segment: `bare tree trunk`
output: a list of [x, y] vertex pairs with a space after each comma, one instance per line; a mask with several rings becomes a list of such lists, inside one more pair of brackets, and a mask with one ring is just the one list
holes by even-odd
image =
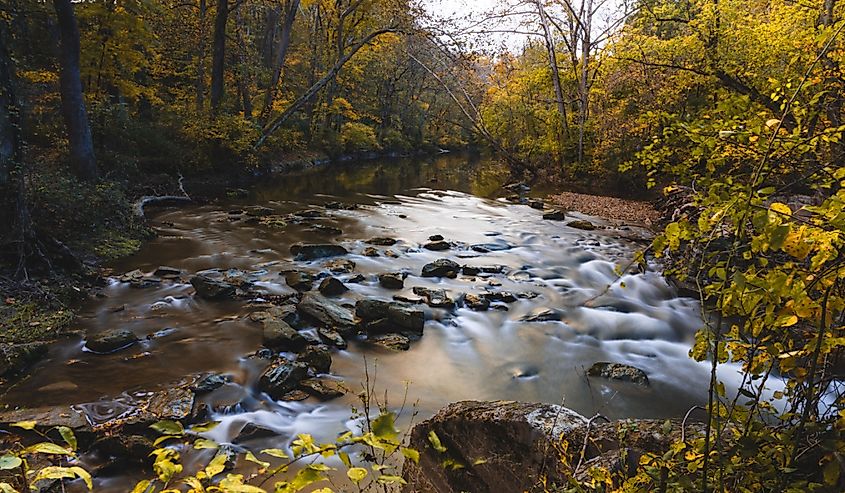
[[581, 67], [579, 83], [580, 101], [578, 157], [578, 162], [580, 166], [584, 161], [585, 131], [589, 113], [589, 69], [592, 46], [591, 29], [593, 13], [593, 0], [587, 0], [583, 10], [584, 14], [581, 20], [582, 27], [581, 52]]
[[278, 30], [278, 22], [281, 16], [281, 8], [277, 6], [267, 11], [265, 28], [261, 42], [261, 49], [262, 65], [269, 70], [273, 68], [275, 38]]
[[205, 81], [206, 35], [205, 19], [207, 10], [206, 0], [199, 0], [199, 37], [198, 44], [199, 48], [195, 88], [196, 94], [196, 105], [197, 111], [202, 112], [205, 102]]
[[554, 43], [549, 26], [549, 20], [542, 4], [540, 0], [535, 0], [535, 2], [543, 29], [545, 42], [547, 50], [556, 100], [564, 131], [569, 136], [568, 118], [561, 83]]
[[210, 95], [212, 114], [217, 114], [224, 96], [225, 56], [226, 27], [228, 16], [228, 0], [217, 0], [217, 10], [215, 18], [213, 46], [213, 54], [211, 84]]
[[247, 68], [246, 52], [247, 48], [244, 39], [242, 30], [245, 28], [240, 10], [238, 10], [236, 18], [236, 38], [238, 46], [238, 76], [237, 78], [238, 90], [241, 96], [243, 114], [246, 119], [251, 120], [254, 112], [250, 90], [250, 82], [249, 72]]
[[279, 83], [290, 43], [292, 28], [299, 8], [300, 0], [287, 0], [284, 12], [284, 22], [282, 26], [281, 37], [275, 51], [275, 59], [273, 63], [273, 72], [270, 83], [265, 94], [264, 103], [259, 120], [262, 125], [269, 121], [273, 103], [277, 92]]
[[80, 76], [80, 45], [79, 32], [71, 0], [52, 0], [57, 17], [60, 36], [60, 52], [59, 56], [60, 74], [60, 88], [62, 104], [62, 111], [69, 139], [71, 165], [76, 175], [83, 180], [96, 180], [98, 173], [90, 125], [88, 120]]

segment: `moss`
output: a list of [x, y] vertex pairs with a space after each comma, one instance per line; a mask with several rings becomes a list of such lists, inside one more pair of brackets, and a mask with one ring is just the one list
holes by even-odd
[[137, 253], [143, 242], [138, 238], [117, 230], [108, 230], [98, 237], [94, 239], [92, 249], [97, 256], [105, 260], [111, 260]]
[[23, 343], [55, 339], [67, 331], [75, 316], [74, 312], [66, 308], [58, 309], [44, 308], [33, 302], [19, 302], [8, 298], [0, 307], [0, 342], [15, 343]]

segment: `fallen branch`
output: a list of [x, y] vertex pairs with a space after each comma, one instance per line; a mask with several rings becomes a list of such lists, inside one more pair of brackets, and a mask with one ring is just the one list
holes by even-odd
[[183, 194], [180, 196], [173, 195], [159, 196], [144, 196], [134, 203], [133, 210], [135, 215], [142, 220], [146, 221], [145, 208], [149, 206], [164, 207], [190, 203], [193, 201], [184, 189], [184, 178], [180, 173], [179, 182], [179, 189]]

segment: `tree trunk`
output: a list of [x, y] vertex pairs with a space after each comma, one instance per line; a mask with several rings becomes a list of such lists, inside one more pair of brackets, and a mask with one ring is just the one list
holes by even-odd
[[549, 26], [549, 20], [540, 0], [535, 0], [535, 4], [537, 8], [544, 34], [545, 42], [549, 60], [556, 100], [564, 131], [568, 136], [569, 132], [567, 113], [561, 84], [554, 43]]
[[273, 69], [275, 36], [278, 30], [278, 22], [281, 16], [281, 8], [277, 6], [268, 10], [266, 17], [266, 22], [264, 32], [261, 41], [261, 49], [262, 65], [267, 69]]
[[213, 46], [213, 55], [210, 97], [212, 114], [217, 114], [224, 96], [225, 56], [226, 26], [228, 17], [228, 0], [217, 0], [217, 10], [215, 18]]
[[578, 158], [579, 165], [584, 163], [585, 129], [589, 112], [589, 68], [592, 45], [591, 32], [591, 28], [593, 13], [593, 0], [587, 0], [584, 11], [584, 15], [581, 20], [582, 28], [581, 51], [581, 67], [579, 85], [580, 98]]
[[242, 32], [244, 28], [243, 19], [239, 10], [236, 19], [236, 36], [238, 47], [238, 76], [237, 78], [238, 90], [241, 96], [243, 114], [246, 119], [251, 120], [254, 113], [250, 89], [251, 83], [246, 57], [247, 53], [247, 49]]
[[80, 76], [80, 45], [79, 32], [71, 0], [53, 0], [54, 8], [57, 15], [60, 43], [59, 63], [60, 67], [60, 87], [63, 117], [66, 124], [70, 149], [70, 158], [72, 167], [76, 175], [83, 180], [96, 180], [98, 173], [91, 131], [86, 109]]
[[196, 95], [195, 94], [196, 108], [198, 112], [202, 112], [205, 102], [205, 77], [206, 39], [205, 20], [207, 9], [206, 0], [199, 0], [199, 25], [198, 58], [195, 89]]
[[291, 33], [296, 16], [299, 9], [300, 0], [287, 0], [285, 8], [284, 22], [282, 26], [281, 36], [278, 45], [275, 50], [275, 59], [273, 63], [273, 72], [270, 83], [265, 94], [264, 102], [259, 121], [263, 125], [269, 121], [273, 103], [277, 92], [279, 83], [290, 43]]

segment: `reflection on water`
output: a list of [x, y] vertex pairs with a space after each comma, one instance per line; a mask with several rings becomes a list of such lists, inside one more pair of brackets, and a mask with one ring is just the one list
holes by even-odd
[[[408, 272], [406, 295], [412, 286], [446, 289], [455, 299], [463, 293], [510, 292], [520, 299], [489, 311], [428, 309], [424, 337], [407, 352], [390, 352], [353, 341], [347, 350], [333, 353], [332, 373], [353, 389], [361, 389], [366, 361], [375, 366], [375, 387], [398, 406], [408, 386], [408, 402], [417, 402], [422, 417], [430, 415], [446, 403], [466, 399], [505, 399], [561, 403], [588, 416], [599, 412], [609, 417], [676, 417], [704, 398], [708, 368], [687, 358], [692, 336], [700, 324], [697, 302], [678, 297], [657, 272], [628, 273], [617, 283], [617, 268], [627, 263], [637, 246], [612, 236], [569, 228], [563, 223], [543, 220], [539, 211], [484, 198], [496, 195], [507, 173], [500, 167], [451, 155], [436, 159], [367, 163], [309, 170], [264, 183], [250, 197], [219, 204], [162, 211], [154, 221], [161, 235], [135, 255], [116, 264], [116, 272], [138, 269], [149, 273], [164, 264], [190, 273], [213, 268], [241, 270], [270, 294], [290, 291], [278, 271], [293, 266], [316, 273], [323, 272], [324, 261], [293, 262], [288, 248], [296, 242], [336, 242], [345, 245], [364, 280], [339, 299], [344, 304], [367, 298], [391, 299], [398, 292], [381, 289], [375, 276], [385, 272]], [[246, 318], [252, 309], [243, 301], [212, 302], [194, 297], [191, 285], [177, 279], [139, 290], [114, 279], [83, 312], [78, 326], [90, 335], [116, 329], [131, 329], [143, 342], [109, 356], [83, 352], [81, 339], [58, 343], [35, 374], [2, 398], [13, 405], [75, 404], [97, 420], [131, 411], [133, 392], [153, 389], [195, 373], [213, 371], [229, 374], [233, 381], [207, 398], [224, 423], [213, 434], [221, 442], [232, 440], [247, 422], [261, 425], [279, 434], [261, 445], [280, 445], [295, 433], [309, 432], [326, 441], [350, 427], [349, 410], [356, 400], [354, 394], [330, 402], [276, 403], [255, 392], [254, 385], [262, 367], [246, 357], [261, 346], [261, 328]], [[283, 215], [304, 209], [319, 209], [323, 217], [305, 223], [268, 226], [245, 220], [233, 221], [230, 211], [259, 205]], [[584, 377], [586, 369], [599, 360], [636, 365], [649, 375], [650, 388]], [[446, 279], [418, 277], [423, 265], [443, 256], [473, 266], [503, 265], [503, 273]], [[398, 239], [398, 258], [362, 256], [366, 238], [389, 236]], [[432, 252], [419, 247], [437, 233], [458, 246], [447, 252]], [[469, 246], [494, 241], [509, 248], [480, 254]], [[334, 200], [361, 205], [356, 210], [327, 210], [320, 207]], [[550, 308], [560, 320], [527, 322], [525, 318]]]

